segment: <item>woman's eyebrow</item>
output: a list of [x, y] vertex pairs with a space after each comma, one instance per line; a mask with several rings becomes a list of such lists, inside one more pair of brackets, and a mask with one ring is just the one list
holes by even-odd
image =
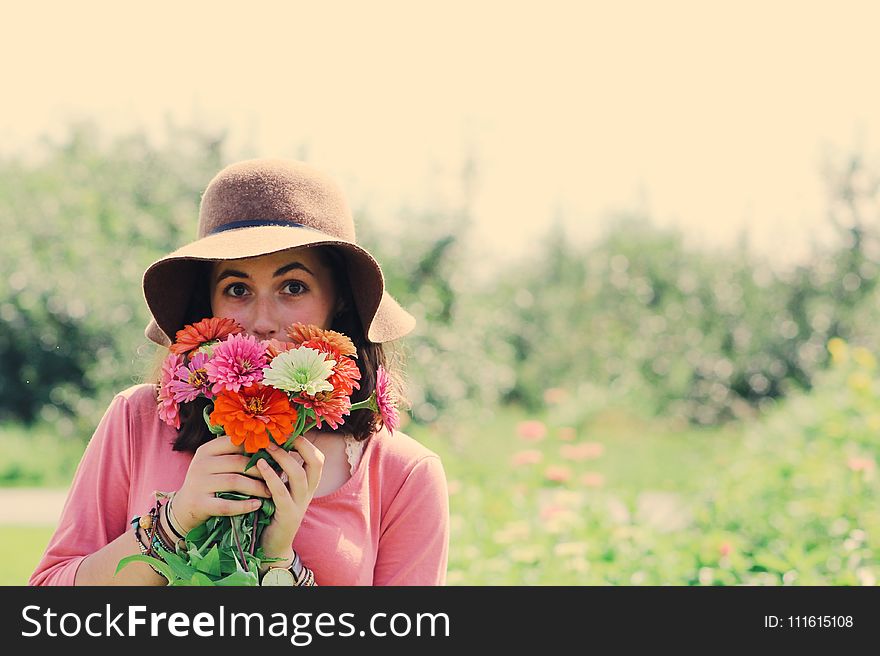
[[[273, 277], [280, 277], [292, 270], [303, 270], [314, 277], [313, 272], [300, 262], [292, 262], [281, 267], [273, 273]], [[217, 276], [214, 284], [218, 284], [224, 279], [230, 277], [235, 277], [249, 279], [250, 277], [247, 273], [233, 269], [226, 269]]]

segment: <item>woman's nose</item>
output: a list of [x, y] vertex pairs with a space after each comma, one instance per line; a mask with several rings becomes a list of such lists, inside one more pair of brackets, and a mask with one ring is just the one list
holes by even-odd
[[253, 305], [254, 312], [252, 316], [251, 334], [262, 340], [274, 338], [278, 336], [278, 325], [271, 299], [257, 299]]

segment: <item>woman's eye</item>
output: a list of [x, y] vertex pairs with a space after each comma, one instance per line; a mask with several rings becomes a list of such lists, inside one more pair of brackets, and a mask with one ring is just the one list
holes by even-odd
[[308, 290], [303, 284], [297, 281], [291, 281], [286, 284], [285, 287], [290, 294], [298, 295], [303, 293]]
[[242, 283], [235, 283], [227, 287], [226, 293], [232, 296], [243, 296], [247, 290], [246, 286]]

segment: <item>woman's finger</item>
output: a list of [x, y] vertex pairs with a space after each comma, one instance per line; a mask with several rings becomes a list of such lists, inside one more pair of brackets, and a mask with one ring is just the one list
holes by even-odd
[[295, 441], [293, 446], [303, 459], [304, 463], [303, 467], [307, 475], [309, 490], [314, 491], [317, 487], [320, 481], [324, 460], [324, 454], [308, 440], [304, 436], [300, 436]]
[[310, 500], [312, 491], [309, 488], [308, 478], [302, 466], [298, 464], [291, 454], [276, 445], [270, 444], [267, 450], [281, 467], [288, 480], [290, 491], [296, 501], [302, 502]]
[[254, 467], [252, 467], [246, 471], [244, 469], [250, 459], [249, 457], [243, 455], [227, 454], [225, 455], [216, 455], [206, 459], [203, 464], [203, 470], [207, 473], [220, 473], [224, 472], [241, 473], [250, 476], [261, 477], [258, 470]]
[[232, 516], [244, 514], [252, 512], [260, 507], [263, 503], [259, 499], [237, 500], [214, 497], [206, 503], [212, 516]]
[[277, 507], [287, 507], [292, 501], [290, 492], [279, 476], [265, 460], [260, 460], [257, 465], [260, 469], [274, 501]]
[[198, 447], [197, 452], [206, 455], [217, 455], [238, 453], [242, 453], [243, 449], [242, 445], [235, 445], [229, 436], [224, 434], [216, 437]]
[[209, 491], [213, 493], [218, 492], [235, 492], [252, 496], [258, 496], [268, 498], [271, 496], [269, 489], [264, 481], [246, 476], [242, 474], [225, 472], [227, 473], [222, 473], [212, 474], [210, 481], [211, 488]]

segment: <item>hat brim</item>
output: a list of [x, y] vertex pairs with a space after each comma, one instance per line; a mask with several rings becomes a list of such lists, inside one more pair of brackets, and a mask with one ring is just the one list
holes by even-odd
[[160, 345], [170, 345], [176, 334], [184, 325], [186, 310], [190, 303], [200, 262], [238, 259], [261, 256], [293, 248], [325, 246], [333, 246], [343, 257], [356, 308], [368, 340], [375, 343], [391, 341], [408, 333], [415, 327], [415, 318], [403, 309], [384, 289], [384, 278], [379, 264], [371, 254], [358, 245], [306, 227], [270, 226], [257, 226], [226, 231], [205, 237], [184, 246], [150, 265], [143, 276], [143, 293], [153, 319], [144, 331], [147, 338]]

